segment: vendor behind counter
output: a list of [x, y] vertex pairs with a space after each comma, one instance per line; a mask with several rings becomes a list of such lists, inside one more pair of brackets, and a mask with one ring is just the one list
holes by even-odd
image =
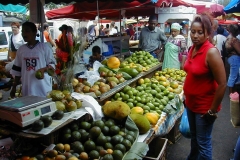
[[143, 28], [142, 28], [139, 39], [139, 48], [143, 50], [151, 53], [154, 57], [159, 59], [161, 58], [161, 54], [167, 41], [167, 37], [165, 35], [163, 31], [162, 31], [158, 28], [156, 26], [158, 22], [157, 20], [157, 16], [155, 15], [153, 15], [149, 17], [148, 25], [149, 23], [149, 25]]
[[102, 56], [100, 47], [98, 46], [94, 46], [92, 49], [92, 56], [89, 57], [89, 63], [87, 67], [89, 71], [90, 68], [93, 68], [93, 65], [95, 61], [97, 61], [102, 62], [105, 58], [106, 57]]

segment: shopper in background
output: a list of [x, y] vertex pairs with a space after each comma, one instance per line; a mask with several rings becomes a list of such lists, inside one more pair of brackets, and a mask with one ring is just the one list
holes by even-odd
[[191, 149], [190, 153], [187, 158], [187, 160], [212, 160], [212, 150], [211, 135], [213, 127], [214, 122], [217, 117], [217, 112], [219, 112], [221, 108], [221, 102], [225, 92], [226, 86], [226, 75], [224, 66], [220, 55], [218, 50], [214, 46], [211, 42], [213, 37], [212, 18], [208, 15], [203, 13], [203, 14], [196, 16], [193, 21], [190, 28], [190, 35], [193, 45], [189, 51], [187, 59], [185, 63], [184, 68], [187, 74], [183, 89], [184, 89], [185, 98], [185, 102], [188, 114], [188, 117], [191, 135]]
[[240, 69], [240, 42], [236, 37], [238, 34], [238, 27], [236, 24], [232, 24], [228, 26], [229, 31], [229, 35], [226, 40], [225, 46], [228, 57], [228, 62], [230, 66], [230, 71], [228, 80], [227, 85], [229, 88], [229, 93], [234, 93], [236, 90], [234, 86], [236, 84], [240, 84], [239, 67]]
[[184, 36], [180, 35], [180, 31], [182, 27], [181, 25], [177, 23], [173, 23], [171, 26], [171, 34], [167, 41], [166, 46], [165, 44], [165, 49], [164, 53], [162, 57], [163, 60], [163, 64], [162, 69], [169, 68], [171, 68], [182, 69], [187, 56], [187, 50], [186, 41]]
[[167, 37], [165, 36], [164, 32], [156, 28], [157, 21], [157, 17], [154, 15], [153, 15], [149, 17], [149, 22], [148, 20], [149, 25], [141, 29], [141, 31], [139, 39], [139, 48], [145, 51], [149, 52], [156, 58], [161, 59], [161, 53], [164, 49], [164, 46], [167, 41]]
[[[52, 90], [52, 79], [46, 71], [49, 68], [55, 68], [55, 59], [53, 56], [53, 51], [46, 43], [42, 43], [35, 39], [37, 31], [35, 24], [31, 22], [25, 22], [22, 26], [22, 35], [24, 39], [27, 43], [23, 45], [18, 49], [16, 58], [13, 66], [11, 72], [15, 77], [10, 95], [12, 98], [15, 97], [16, 87], [20, 82], [21, 78], [22, 88], [22, 96], [37, 96], [46, 97], [48, 92]], [[37, 79], [35, 76], [36, 71], [40, 71], [43, 79]]]
[[89, 57], [89, 64], [88, 68], [93, 68], [93, 65], [95, 61], [103, 62], [102, 61], [104, 60], [104, 56], [102, 56], [100, 47], [98, 46], [94, 46], [92, 49], [92, 56]]
[[113, 35], [117, 34], [117, 30], [115, 28], [115, 22], [113, 20], [110, 25], [109, 34], [109, 35]]
[[43, 33], [45, 38], [47, 42], [51, 48], [54, 47], [56, 48], [56, 45], [52, 38], [50, 33], [49, 30], [49, 26], [46, 22], [43, 27], [45, 27], [42, 29], [44, 29]]
[[219, 26], [217, 30], [217, 35], [215, 35], [213, 39], [215, 43], [215, 45], [221, 54], [224, 65], [225, 63], [225, 57], [223, 53], [222, 55], [222, 46], [225, 41], [226, 41], [226, 37], [223, 35], [224, 31], [224, 29], [223, 28]]
[[134, 34], [135, 32], [132, 24], [129, 24], [128, 29], [127, 28], [125, 32], [128, 33], [126, 34], [130, 36], [130, 40], [133, 40], [134, 38]]
[[18, 48], [25, 43], [23, 38], [20, 32], [20, 24], [17, 22], [12, 22], [11, 25], [12, 31], [12, 35], [10, 35], [10, 39], [9, 48], [8, 55], [7, 59], [10, 61], [14, 60], [15, 59]]

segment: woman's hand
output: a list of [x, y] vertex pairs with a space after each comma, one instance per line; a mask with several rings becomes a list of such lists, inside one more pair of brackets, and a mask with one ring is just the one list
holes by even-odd
[[214, 123], [214, 122], [218, 116], [217, 116], [216, 112], [215, 114], [211, 113], [213, 114], [209, 113], [210, 111], [209, 109], [209, 111], [201, 116], [203, 118], [209, 123], [212, 124], [210, 123]]

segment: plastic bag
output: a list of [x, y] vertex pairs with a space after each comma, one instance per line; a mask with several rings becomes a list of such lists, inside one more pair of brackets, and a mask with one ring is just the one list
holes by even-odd
[[187, 109], [185, 108], [183, 113], [182, 116], [179, 128], [180, 133], [186, 138], [191, 138], [190, 128], [188, 119], [187, 114]]
[[240, 111], [239, 98], [239, 94], [236, 92], [232, 93], [230, 95], [230, 112], [231, 122], [234, 128], [235, 127], [240, 127]]

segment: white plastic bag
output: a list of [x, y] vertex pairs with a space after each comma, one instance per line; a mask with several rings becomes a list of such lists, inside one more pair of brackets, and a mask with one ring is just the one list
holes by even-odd
[[93, 70], [91, 71], [87, 71], [84, 73], [84, 77], [87, 78], [87, 82], [89, 82], [91, 86], [97, 81], [100, 79], [101, 79], [98, 71], [99, 67], [103, 66], [99, 61], [95, 61], [93, 65]]

